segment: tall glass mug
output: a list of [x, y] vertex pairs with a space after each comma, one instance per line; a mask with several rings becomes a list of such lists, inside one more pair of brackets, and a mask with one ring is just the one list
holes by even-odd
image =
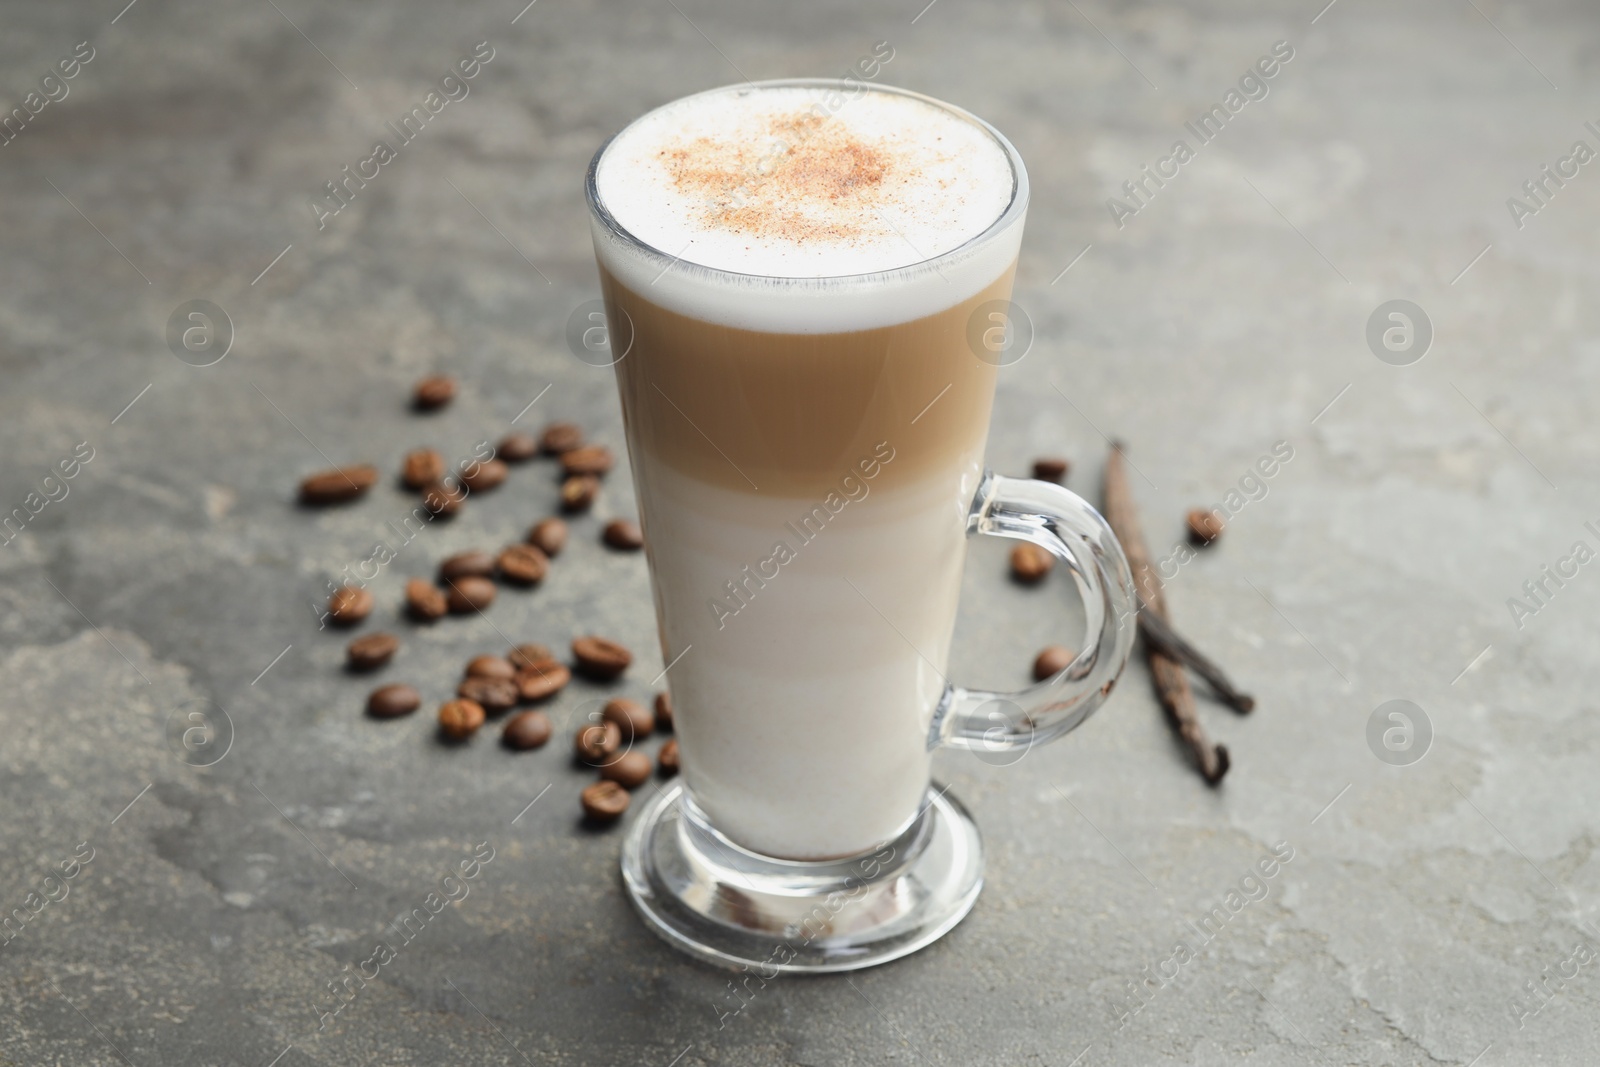
[[[1131, 650], [1133, 593], [1126, 561], [1106, 523], [1087, 503], [1058, 485], [999, 476], [983, 468], [983, 456], [1029, 188], [1022, 161], [1005, 137], [973, 115], [915, 93], [855, 83], [803, 79], [713, 90], [651, 112], [601, 148], [588, 171], [587, 194], [683, 772], [636, 816], [623, 847], [624, 883], [646, 922], [673, 944], [707, 960], [775, 972], [852, 970], [902, 956], [941, 936], [971, 909], [982, 883], [982, 851], [975, 823], [955, 799], [929, 783], [931, 753], [943, 744], [1000, 751], [1027, 747], [1074, 729], [1107, 697]], [[1080, 596], [1086, 618], [1086, 647], [1059, 675], [1012, 694], [962, 689], [946, 677], [967, 537], [981, 532], [1030, 541], [1051, 552]]]

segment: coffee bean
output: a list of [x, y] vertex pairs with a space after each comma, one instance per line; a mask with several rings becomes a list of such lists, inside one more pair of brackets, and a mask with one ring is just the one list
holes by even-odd
[[538, 440], [528, 433], [514, 432], [505, 436], [497, 445], [495, 453], [496, 458], [508, 463], [519, 463], [527, 461], [539, 453], [540, 447]]
[[600, 768], [599, 774], [603, 780], [615, 782], [629, 790], [635, 789], [649, 779], [651, 771], [651, 761], [644, 753], [636, 751], [628, 751]]
[[419, 449], [408, 453], [404, 458], [401, 477], [403, 483], [410, 489], [420, 491], [439, 481], [446, 473], [446, 464], [444, 458], [438, 451], [430, 449]]
[[548, 571], [549, 561], [547, 556], [538, 548], [528, 544], [513, 544], [503, 549], [497, 560], [498, 573], [505, 580], [525, 585], [533, 584], [543, 579]]
[[602, 475], [611, 470], [614, 464], [614, 458], [610, 450], [602, 445], [590, 445], [563, 452], [560, 457], [564, 472], [569, 475]]
[[552, 517], [540, 521], [531, 528], [526, 538], [527, 542], [539, 548], [548, 557], [553, 557], [559, 554], [568, 539], [568, 526], [562, 519]]
[[348, 501], [362, 496], [378, 481], [379, 475], [377, 467], [361, 464], [319, 472], [304, 479], [300, 485], [300, 500], [306, 505], [323, 505]]
[[411, 685], [400, 683], [394, 683], [377, 688], [369, 696], [366, 707], [367, 715], [376, 718], [393, 718], [411, 713], [419, 708], [422, 700], [420, 693]]
[[1032, 473], [1034, 478], [1060, 484], [1065, 479], [1070, 470], [1070, 464], [1067, 459], [1056, 457], [1040, 457], [1033, 462]]
[[655, 697], [654, 706], [655, 718], [654, 725], [656, 730], [663, 732], [673, 732], [673, 715], [670, 694], [666, 692], [661, 692]]
[[550, 697], [567, 685], [571, 677], [571, 671], [564, 665], [551, 661], [547, 661], [519, 671], [515, 679], [521, 699], [526, 702], [535, 702]]
[[602, 719], [617, 725], [622, 737], [629, 742], [648, 736], [653, 730], [653, 716], [647, 709], [635, 701], [624, 698], [615, 698], [608, 702], [602, 710]]
[[422, 501], [424, 507], [436, 518], [451, 518], [460, 511], [466, 495], [458, 487], [452, 488], [441, 482], [429, 486], [423, 490]]
[[458, 687], [457, 696], [478, 703], [488, 714], [497, 714], [509, 710], [517, 704], [520, 694], [517, 684], [509, 679], [475, 676], [464, 679]]
[[518, 750], [527, 750], [541, 748], [549, 739], [553, 730], [550, 719], [543, 711], [530, 710], [513, 715], [507, 722], [502, 733], [502, 742], [508, 747]]
[[677, 774], [680, 768], [679, 753], [679, 742], [675, 739], [670, 739], [661, 749], [658, 754], [658, 769], [663, 777], [670, 777]]
[[616, 549], [632, 551], [641, 548], [644, 542], [642, 531], [637, 524], [628, 520], [616, 519], [607, 523], [603, 531], [603, 539], [606, 544]]
[[440, 581], [444, 582], [465, 577], [489, 578], [495, 573], [495, 557], [484, 550], [469, 550], [449, 557], [440, 562], [438, 572]]
[[349, 668], [356, 671], [368, 671], [376, 669], [388, 663], [399, 647], [399, 640], [389, 633], [375, 632], [354, 639], [347, 647], [347, 660]]
[[328, 604], [329, 621], [340, 626], [352, 626], [364, 620], [371, 612], [374, 602], [374, 598], [371, 592], [361, 586], [343, 585], [330, 596]]
[[506, 658], [515, 668], [519, 670], [547, 663], [555, 663], [555, 657], [548, 647], [535, 643], [524, 643], [516, 646], [508, 653]]
[[602, 780], [585, 788], [580, 795], [580, 801], [585, 815], [591, 820], [598, 823], [610, 823], [615, 821], [625, 813], [631, 801], [629, 793], [614, 781]]
[[438, 718], [440, 733], [449, 740], [460, 741], [467, 739], [481, 727], [486, 719], [485, 709], [473, 700], [460, 698], [445, 702], [439, 707]]
[[1033, 678], [1040, 681], [1056, 676], [1076, 658], [1075, 652], [1063, 646], [1051, 645], [1043, 649], [1038, 655], [1033, 665]]
[[580, 727], [575, 734], [574, 749], [576, 757], [580, 762], [592, 765], [599, 765], [619, 749], [621, 742], [621, 734], [615, 723], [603, 722], [601, 723], [588, 723]]
[[516, 675], [516, 669], [507, 658], [486, 654], [477, 656], [468, 662], [465, 671], [466, 677], [476, 677], [510, 679]]
[[580, 447], [583, 439], [582, 431], [577, 425], [566, 422], [557, 422], [546, 427], [541, 436], [540, 445], [544, 452], [551, 455], [558, 455]]
[[448, 601], [444, 592], [423, 578], [412, 578], [407, 583], [405, 590], [406, 606], [411, 616], [421, 621], [434, 621], [448, 612]]
[[1014, 547], [1010, 554], [1011, 575], [1018, 581], [1027, 584], [1033, 584], [1042, 580], [1049, 572], [1054, 564], [1054, 557], [1043, 548], [1030, 542], [1022, 542]]
[[571, 647], [579, 672], [601, 681], [615, 679], [632, 663], [632, 655], [624, 646], [608, 639], [596, 636], [586, 636], [573, 640]]
[[468, 576], [450, 581], [446, 592], [449, 609], [454, 614], [466, 614], [485, 609], [493, 603], [496, 595], [496, 586], [486, 578]]
[[570, 513], [587, 511], [593, 504], [599, 489], [599, 480], [592, 475], [578, 475], [566, 479], [559, 490], [562, 510]]
[[505, 481], [509, 471], [506, 463], [497, 459], [490, 459], [485, 461], [468, 463], [462, 470], [461, 480], [471, 491], [478, 492], [488, 491], [499, 486]]
[[434, 376], [423, 379], [416, 384], [414, 391], [414, 404], [420, 410], [435, 410], [447, 404], [455, 397], [457, 389], [455, 381], [447, 376]]
[[1198, 545], [1208, 545], [1215, 541], [1222, 534], [1225, 524], [1223, 518], [1217, 511], [1200, 508], [1189, 510], [1186, 516], [1186, 523], [1191, 540]]

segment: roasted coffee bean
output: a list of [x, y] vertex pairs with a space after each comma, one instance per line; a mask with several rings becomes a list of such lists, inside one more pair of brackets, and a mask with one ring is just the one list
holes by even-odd
[[394, 683], [377, 688], [369, 696], [366, 707], [367, 715], [376, 718], [392, 718], [412, 713], [419, 708], [422, 700], [420, 693], [411, 685], [400, 683]]
[[422, 501], [424, 507], [434, 516], [440, 518], [451, 518], [460, 511], [466, 495], [458, 487], [452, 488], [441, 482], [429, 486], [423, 490]]
[[578, 475], [566, 479], [560, 489], [561, 509], [569, 513], [586, 511], [592, 506], [599, 490], [599, 480], [592, 475]]
[[632, 655], [624, 646], [608, 639], [596, 636], [586, 636], [573, 640], [571, 647], [579, 672], [598, 680], [610, 680], [620, 675], [632, 662]]
[[506, 463], [496, 458], [480, 462], [474, 461], [463, 467], [461, 474], [461, 480], [471, 491], [480, 492], [491, 490], [502, 484], [507, 478], [509, 471]]
[[1208, 545], [1215, 541], [1222, 534], [1225, 524], [1223, 518], [1217, 511], [1200, 508], [1189, 510], [1186, 516], [1186, 523], [1191, 540], [1198, 545]]
[[438, 720], [441, 734], [448, 739], [458, 741], [467, 739], [481, 727], [486, 719], [485, 709], [472, 699], [458, 698], [446, 702], [439, 707]]
[[616, 698], [606, 703], [602, 711], [602, 719], [617, 725], [624, 740], [632, 741], [648, 736], [653, 730], [653, 715], [644, 707], [635, 701], [625, 698]]
[[468, 576], [450, 581], [447, 586], [447, 598], [449, 609], [454, 614], [466, 614], [476, 611], [482, 611], [492, 604], [496, 595], [496, 586], [486, 578]]
[[607, 523], [603, 530], [603, 540], [608, 546], [622, 550], [636, 550], [642, 547], [644, 542], [642, 532], [638, 524], [628, 520], [616, 519]]
[[621, 742], [621, 734], [615, 723], [603, 722], [601, 723], [588, 723], [580, 727], [575, 734], [574, 747], [575, 755], [579, 761], [591, 765], [599, 765], [619, 749]]
[[465, 676], [504, 679], [511, 679], [516, 675], [516, 669], [507, 658], [486, 654], [477, 656], [468, 662], [465, 671]]
[[535, 643], [524, 643], [516, 646], [508, 653], [506, 658], [514, 668], [520, 670], [542, 664], [556, 662], [553, 654], [549, 648], [543, 645]]
[[389, 633], [375, 632], [354, 639], [347, 647], [347, 660], [349, 668], [356, 671], [368, 671], [376, 669], [388, 663], [399, 647], [399, 640]]
[[564, 472], [569, 475], [602, 475], [610, 471], [614, 464], [614, 458], [610, 450], [602, 445], [589, 445], [563, 452], [560, 457]]
[[406, 606], [409, 613], [415, 618], [421, 621], [434, 621], [448, 612], [448, 600], [444, 592], [424, 578], [411, 578], [407, 583], [405, 590]]
[[1076, 658], [1075, 652], [1063, 646], [1051, 645], [1043, 649], [1036, 658], [1033, 665], [1033, 678], [1040, 681], [1056, 676]]
[[1054, 557], [1043, 548], [1030, 542], [1022, 542], [1014, 547], [1010, 554], [1011, 575], [1018, 581], [1027, 584], [1033, 584], [1042, 580], [1049, 572], [1054, 564]]
[[552, 725], [550, 719], [543, 711], [529, 710], [514, 715], [506, 723], [502, 733], [502, 742], [508, 747], [518, 750], [538, 749], [546, 744], [552, 734]]
[[639, 751], [628, 751], [602, 766], [599, 772], [602, 779], [615, 782], [629, 790], [635, 789], [649, 779], [652, 768], [650, 758]]
[[541, 436], [540, 445], [544, 452], [551, 455], [559, 455], [582, 446], [583, 435], [581, 430], [577, 425], [566, 422], [557, 422], [546, 427]]
[[677, 774], [680, 768], [679, 757], [679, 745], [677, 739], [671, 739], [663, 745], [658, 754], [658, 769], [662, 776], [669, 777]]
[[517, 704], [520, 694], [517, 684], [509, 679], [475, 676], [464, 679], [458, 687], [457, 696], [478, 703], [488, 714], [497, 714], [509, 710]]
[[339, 626], [352, 626], [364, 620], [371, 612], [374, 602], [374, 598], [371, 592], [361, 586], [343, 585], [330, 596], [328, 604], [328, 620]]
[[447, 404], [455, 397], [457, 390], [456, 382], [448, 376], [432, 376], [419, 381], [414, 388], [414, 405], [421, 410], [435, 410]]
[[670, 694], [666, 692], [661, 692], [655, 697], [654, 706], [655, 717], [654, 722], [655, 729], [662, 732], [673, 732], [673, 715]]
[[324, 505], [352, 500], [363, 495], [378, 481], [379, 475], [377, 467], [361, 464], [319, 472], [304, 479], [300, 485], [300, 500], [309, 505]]
[[441, 582], [467, 577], [489, 578], [495, 573], [495, 557], [483, 550], [470, 550], [448, 557], [439, 564], [438, 574]]
[[580, 795], [581, 805], [586, 816], [591, 820], [598, 823], [610, 823], [616, 821], [626, 812], [631, 800], [629, 792], [615, 782], [603, 779], [585, 788]]
[[553, 557], [559, 554], [568, 539], [568, 527], [565, 521], [552, 517], [540, 521], [531, 528], [526, 538], [527, 542], [543, 551], [547, 557]]
[[1070, 470], [1070, 464], [1067, 459], [1056, 457], [1040, 457], [1033, 462], [1032, 473], [1034, 478], [1060, 484], [1065, 479]]
[[526, 702], [535, 702], [549, 697], [558, 692], [568, 684], [571, 678], [571, 672], [565, 665], [551, 661], [545, 661], [519, 671], [515, 679], [521, 699]]
[[498, 572], [503, 579], [519, 584], [528, 585], [536, 583], [543, 579], [548, 571], [549, 561], [547, 556], [538, 548], [528, 544], [513, 544], [503, 549], [497, 560]]
[[538, 440], [528, 433], [514, 432], [503, 437], [496, 447], [495, 454], [496, 458], [508, 463], [520, 463], [528, 460], [539, 454], [540, 448]]
[[427, 449], [419, 449], [408, 453], [404, 458], [402, 470], [402, 481], [408, 488], [420, 491], [439, 481], [446, 472], [446, 463], [443, 456], [437, 450]]

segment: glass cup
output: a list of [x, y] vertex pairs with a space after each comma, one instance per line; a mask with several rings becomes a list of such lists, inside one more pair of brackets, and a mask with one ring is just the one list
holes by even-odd
[[[863, 92], [903, 94], [943, 110], [992, 138], [1010, 164], [1011, 198], [984, 231], [955, 249], [894, 270], [846, 277], [777, 278], [731, 273], [684, 260], [683, 250], [652, 248], [616, 221], [596, 181], [610, 142], [596, 153], [585, 183], [683, 773], [641, 807], [622, 846], [625, 888], [648, 925], [672, 944], [705, 960], [772, 973], [852, 970], [901, 957], [941, 936], [971, 910], [983, 882], [981, 838], [965, 808], [931, 780], [931, 752], [944, 745], [976, 749], [1001, 763], [1079, 726], [1109, 695], [1132, 648], [1134, 595], [1126, 560], [1108, 525], [1090, 505], [1059, 485], [996, 475], [981, 463], [997, 374], [1017, 353], [1009, 297], [1028, 200], [1027, 174], [1013, 145], [980, 118], [918, 94], [863, 83], [802, 79], [712, 92], [808, 91], [820, 126]], [[1014, 538], [1043, 547], [1078, 594], [1085, 618], [1085, 647], [1061, 673], [1012, 694], [962, 688], [945, 677], [967, 538], [978, 533]]]

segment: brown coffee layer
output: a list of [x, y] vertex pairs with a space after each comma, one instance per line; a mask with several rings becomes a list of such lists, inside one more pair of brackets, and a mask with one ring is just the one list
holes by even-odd
[[968, 339], [969, 321], [980, 303], [1009, 298], [1014, 266], [981, 292], [937, 314], [892, 326], [840, 333], [795, 334], [754, 331], [706, 322], [667, 310], [625, 286], [602, 267], [601, 279], [616, 344], [632, 344], [617, 368], [624, 417], [636, 468], [659, 461], [690, 477], [733, 491], [812, 498], [826, 493], [885, 441], [894, 451], [894, 461], [883, 468], [881, 486], [908, 482], [951, 467], [986, 437], [997, 368], [974, 354]]

